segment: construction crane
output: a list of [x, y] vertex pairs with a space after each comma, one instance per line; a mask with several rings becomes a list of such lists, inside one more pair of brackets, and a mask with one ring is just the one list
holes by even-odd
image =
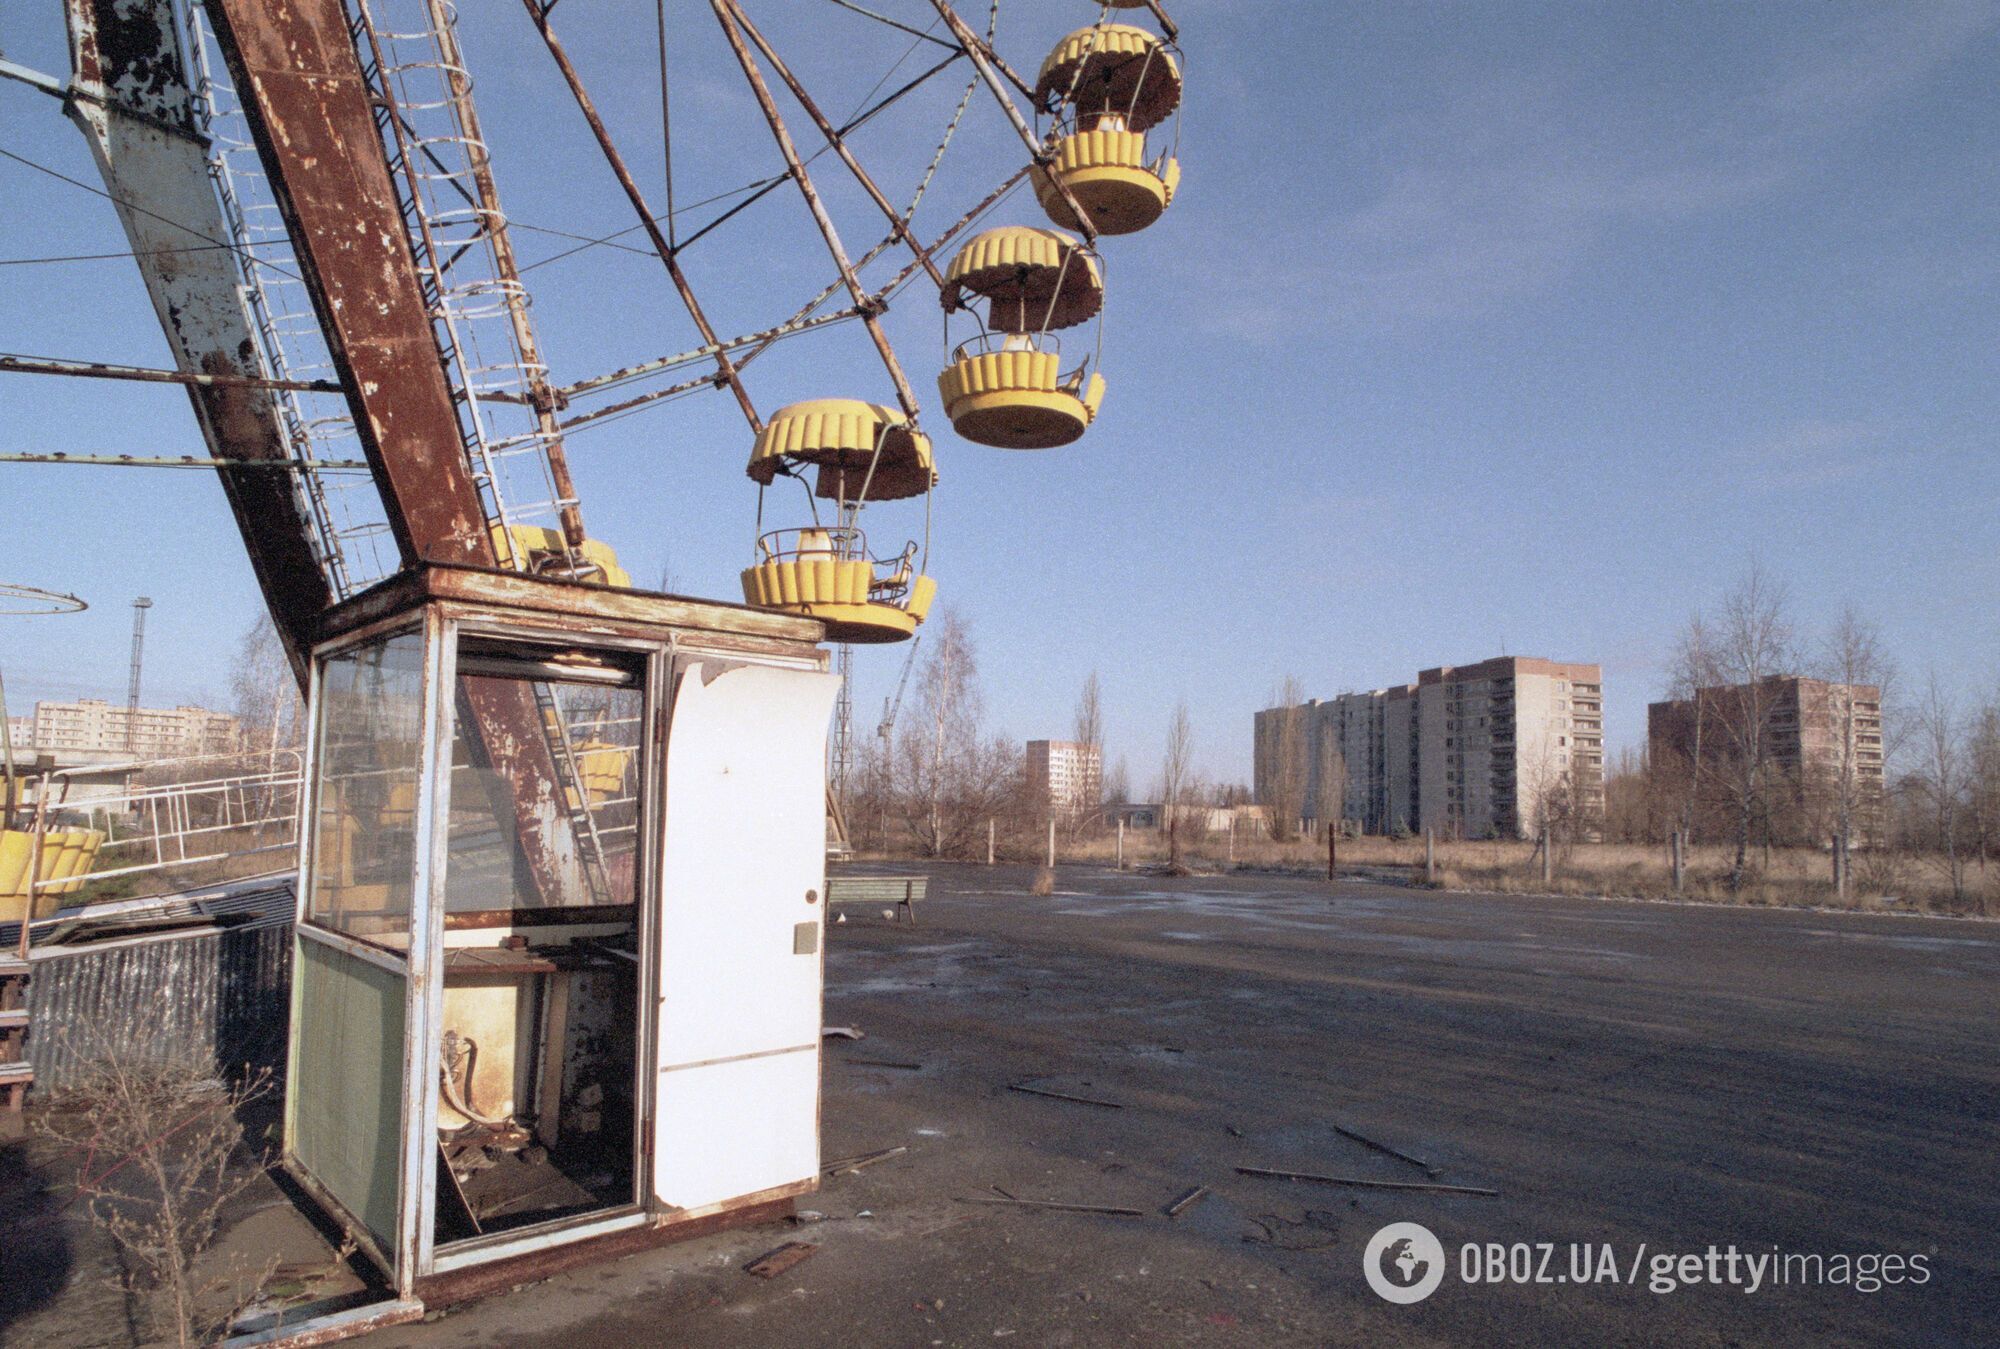
[[885, 752], [889, 746], [896, 721], [921, 639], [919, 634], [909, 648], [898, 681], [893, 699], [885, 699], [883, 718], [876, 729]]

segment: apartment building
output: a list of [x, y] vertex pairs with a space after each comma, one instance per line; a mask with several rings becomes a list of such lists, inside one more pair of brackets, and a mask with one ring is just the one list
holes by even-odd
[[1036, 740], [1026, 742], [1025, 749], [1027, 784], [1033, 808], [1037, 813], [1063, 817], [1082, 815], [1096, 810], [1102, 802], [1102, 755], [1100, 746], [1071, 741]]
[[239, 747], [243, 736], [237, 718], [188, 704], [174, 709], [132, 708], [87, 698], [74, 703], [37, 702], [34, 713], [33, 744], [39, 752], [103, 752], [129, 754], [135, 758], [159, 758], [231, 751]]
[[[1531, 837], [1546, 823], [1592, 837], [1603, 808], [1603, 706], [1601, 666], [1528, 657], [1500, 657], [1470, 665], [1423, 670], [1414, 683], [1307, 702], [1298, 709], [1304, 733], [1292, 741], [1305, 755], [1303, 814], [1316, 818], [1324, 772], [1341, 773], [1340, 814], [1366, 834], [1435, 831], [1441, 837]], [[1289, 709], [1273, 708], [1255, 714], [1254, 776], [1258, 800], [1269, 804], [1287, 774], [1279, 763], [1282, 721]]]
[[1698, 762], [1707, 773], [1742, 755], [1754, 725], [1763, 756], [1785, 784], [1781, 805], [1790, 805], [1792, 818], [1775, 821], [1781, 832], [1815, 837], [1838, 824], [1834, 816], [1844, 780], [1857, 811], [1857, 842], [1871, 841], [1879, 827], [1884, 781], [1884, 750], [1879, 686], [1838, 683], [1797, 676], [1773, 676], [1757, 683], [1701, 688], [1693, 698], [1652, 703], [1648, 708], [1649, 755], [1656, 771], [1692, 779]]

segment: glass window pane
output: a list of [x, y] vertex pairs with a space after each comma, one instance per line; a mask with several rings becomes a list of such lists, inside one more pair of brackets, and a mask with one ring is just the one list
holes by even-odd
[[416, 839], [416, 802], [421, 763], [423, 651], [422, 633], [410, 632], [328, 656], [322, 665], [317, 741], [317, 799], [308, 919], [317, 925], [400, 950], [408, 947]]
[[448, 914], [510, 914], [523, 910], [631, 904], [635, 903], [639, 752], [643, 694], [640, 689], [481, 673], [459, 675], [452, 758], [445, 907]]

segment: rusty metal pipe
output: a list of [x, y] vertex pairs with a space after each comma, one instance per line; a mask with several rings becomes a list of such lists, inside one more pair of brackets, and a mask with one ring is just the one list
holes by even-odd
[[[1046, 169], [1053, 161], [1053, 152], [1039, 141], [1002, 85], [995, 68], [999, 63], [997, 55], [975, 34], [968, 28], [946, 0], [932, 0], [933, 6], [948, 25], [981, 74], [983, 80], [1029, 150], [1035, 164]], [[1048, 177], [1079, 226], [1079, 231], [1088, 242], [1095, 243], [1098, 234], [1088, 214], [1067, 186], [1051, 172]], [[1032, 99], [1032, 91], [1015, 78], [1013, 83]]]
[[[549, 25], [547, 11], [535, 0], [522, 1], [584, 116], [607, 161], [638, 216], [705, 344], [718, 346], [718, 337], [675, 258], [675, 251], [664, 236], [566, 52]], [[725, 350], [715, 356], [719, 379], [730, 388], [754, 432], [761, 431], [763, 423]]]
[[730, 0], [729, 8], [736, 22], [768, 61], [835, 152], [890, 223], [892, 230], [912, 251], [941, 290], [946, 281], [927, 250], [846, 145], [844, 138], [825, 116], [781, 57], [734, 0]]
[[734, 0], [711, 0], [711, 5], [756, 96], [768, 124], [847, 287], [894, 386], [903, 411], [914, 428], [922, 411], [876, 315], [883, 306], [862, 287], [831, 219], [790, 136], [773, 97], [744, 40]]
[[209, 374], [53, 358], [40, 358], [0, 355], [0, 373], [20, 373], [177, 384], [196, 387], [308, 392], [340, 394], [344, 391], [338, 382], [321, 380], [291, 380], [227, 374]]

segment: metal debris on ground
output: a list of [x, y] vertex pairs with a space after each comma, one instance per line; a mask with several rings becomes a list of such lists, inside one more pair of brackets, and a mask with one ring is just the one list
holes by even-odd
[[1191, 1188], [1175, 1199], [1165, 1208], [1164, 1213], [1168, 1218], [1176, 1218], [1206, 1197], [1211, 1192], [1206, 1185], [1198, 1185]]
[[906, 1144], [841, 1159], [821, 1165], [822, 1176], [852, 1173], [907, 1152]]
[[1439, 1168], [1393, 1147], [1370, 1138], [1339, 1124], [1333, 1124], [1334, 1129], [1343, 1136], [1370, 1148], [1415, 1166], [1434, 1176], [1439, 1173]]
[[1110, 1216], [1133, 1217], [1143, 1217], [1148, 1215], [1142, 1210], [1125, 1207], [1067, 1203], [1063, 1202], [1001, 1197], [971, 1196], [959, 1198], [959, 1202], [974, 1204], [1021, 1207]]
[[1304, 1251], [1325, 1249], [1338, 1244], [1338, 1215], [1322, 1210], [1308, 1210], [1300, 1221], [1273, 1214], [1251, 1217], [1247, 1220], [1262, 1230], [1262, 1235], [1245, 1234], [1241, 1240], [1249, 1243], [1269, 1245], [1281, 1250]]
[[1009, 1084], [1008, 1090], [1102, 1108], [1123, 1109], [1122, 1103], [1057, 1091], [1019, 1083]]
[[797, 1242], [788, 1242], [760, 1256], [743, 1267], [746, 1272], [756, 1277], [769, 1279], [793, 1267], [816, 1253], [819, 1248], [816, 1244]]
[[1241, 1166], [1234, 1168], [1240, 1174], [1268, 1178], [1274, 1178], [1353, 1187], [1409, 1191], [1423, 1191], [1497, 1197], [1500, 1192], [1490, 1188], [1454, 1185], [1432, 1182], [1396, 1182], [1332, 1176], [1277, 1169]]

